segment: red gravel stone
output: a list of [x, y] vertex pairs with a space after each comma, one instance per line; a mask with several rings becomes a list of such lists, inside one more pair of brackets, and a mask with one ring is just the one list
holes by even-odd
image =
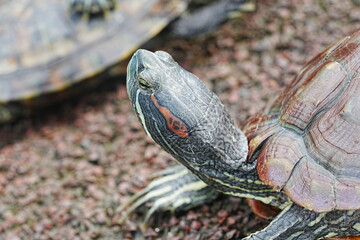
[[227, 225], [231, 226], [235, 224], [236, 223], [236, 219], [233, 217], [228, 217], [227, 220]]
[[191, 229], [195, 230], [199, 230], [202, 226], [201, 222], [197, 221], [193, 221], [191, 224]]
[[217, 214], [218, 217], [221, 218], [225, 218], [229, 216], [229, 213], [225, 210], [220, 210]]

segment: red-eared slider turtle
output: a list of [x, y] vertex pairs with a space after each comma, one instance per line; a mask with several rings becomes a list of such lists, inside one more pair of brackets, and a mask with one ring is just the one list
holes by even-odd
[[[52, 0], [21, 0], [17, 1], [0, 1], [0, 123], [8, 121], [16, 116], [36, 107], [50, 103], [56, 99], [65, 97], [74, 90], [60, 91], [80, 83], [90, 85], [116, 73], [116, 69], [110, 67], [124, 59], [146, 41], [155, 35], [161, 30], [172, 20], [184, 12], [187, 8], [190, 0], [174, 0], [170, 1], [154, 0], [72, 0], [65, 1]], [[218, 17], [216, 21], [209, 22], [199, 21], [190, 25], [186, 17], [180, 19], [174, 26], [174, 31], [180, 35], [194, 35], [194, 26], [198, 26], [196, 33], [210, 30], [226, 18], [228, 13], [237, 10], [246, 10], [247, 0], [222, 0], [206, 6], [201, 11], [189, 15], [189, 18], [201, 19], [209, 12], [222, 14], [224, 18]]]
[[[360, 59], [360, 30], [337, 42], [318, 55], [307, 64], [292, 83], [269, 109], [263, 111], [247, 122], [242, 131], [236, 127], [230, 116], [215, 94], [208, 90], [199, 79], [179, 66], [166, 52], [160, 51], [154, 53], [144, 50], [138, 50], [132, 58], [128, 66], [127, 87], [132, 104], [147, 134], [157, 143], [206, 184], [221, 192], [235, 196], [251, 198], [281, 209], [276, 218], [264, 229], [251, 235], [245, 239], [317, 239], [346, 236], [360, 236]], [[203, 193], [196, 195], [197, 190], [204, 190], [199, 181], [183, 184], [183, 168], [174, 171], [150, 187], [145, 198], [151, 199], [151, 194], [158, 197], [156, 209], [168, 206], [177, 207], [191, 199], [190, 194], [195, 194], [197, 200]], [[170, 194], [166, 188], [176, 189], [175, 194]], [[172, 187], [175, 183], [179, 187]]]

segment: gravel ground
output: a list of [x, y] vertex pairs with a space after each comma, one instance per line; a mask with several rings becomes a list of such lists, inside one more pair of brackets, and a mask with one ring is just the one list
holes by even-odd
[[[172, 239], [236, 239], [260, 229], [269, 223], [254, 216], [248, 208], [244, 199], [222, 196], [214, 202], [189, 211], [175, 214], [159, 214], [149, 223], [149, 227], [142, 233], [140, 228], [143, 217], [143, 211], [133, 215], [121, 227], [117, 221], [121, 215], [116, 210], [119, 205], [125, 202], [135, 193], [147, 185], [154, 173], [176, 163], [171, 157], [161, 150], [147, 138], [130, 106], [123, 77], [114, 81], [105, 83], [95, 91], [88, 92], [79, 97], [38, 113], [31, 117], [0, 128], [0, 239]], [[179, 64], [196, 74], [219, 95], [239, 125], [266, 105], [290, 82], [304, 63], [330, 43], [360, 28], [360, 7], [353, 5], [350, 0], [282, 0], [274, 1], [264, 0], [259, 2], [257, 11], [231, 21], [213, 33], [189, 41], [181, 40], [171, 40], [157, 47], [171, 53]]]

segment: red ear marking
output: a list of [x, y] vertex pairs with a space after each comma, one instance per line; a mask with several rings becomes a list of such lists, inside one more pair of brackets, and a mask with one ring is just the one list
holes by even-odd
[[167, 123], [167, 127], [173, 132], [182, 138], [187, 138], [188, 136], [188, 131], [184, 123], [178, 118], [172, 114], [170, 110], [165, 107], [159, 105], [155, 97], [156, 96], [151, 96], [151, 98], [155, 105], [159, 110], [165, 118]]

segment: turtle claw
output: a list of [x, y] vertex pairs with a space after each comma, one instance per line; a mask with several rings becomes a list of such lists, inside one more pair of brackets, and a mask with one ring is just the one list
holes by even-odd
[[151, 202], [152, 206], [147, 212], [144, 221], [144, 227], [156, 212], [164, 212], [166, 211], [175, 212], [189, 209], [196, 206], [212, 201], [218, 196], [218, 192], [208, 186], [200, 180], [184, 167], [179, 165], [180, 166], [171, 167], [157, 174], [158, 178], [154, 180], [145, 188], [133, 196], [129, 201], [118, 208], [117, 212], [125, 212], [119, 220], [119, 224], [122, 224], [133, 212], [146, 203]]
[[87, 19], [91, 16], [96, 16], [101, 15], [105, 16], [112, 10], [116, 7], [116, 1], [114, 0], [69, 0], [69, 4], [71, 13], [77, 15], [82, 16], [82, 18]]

